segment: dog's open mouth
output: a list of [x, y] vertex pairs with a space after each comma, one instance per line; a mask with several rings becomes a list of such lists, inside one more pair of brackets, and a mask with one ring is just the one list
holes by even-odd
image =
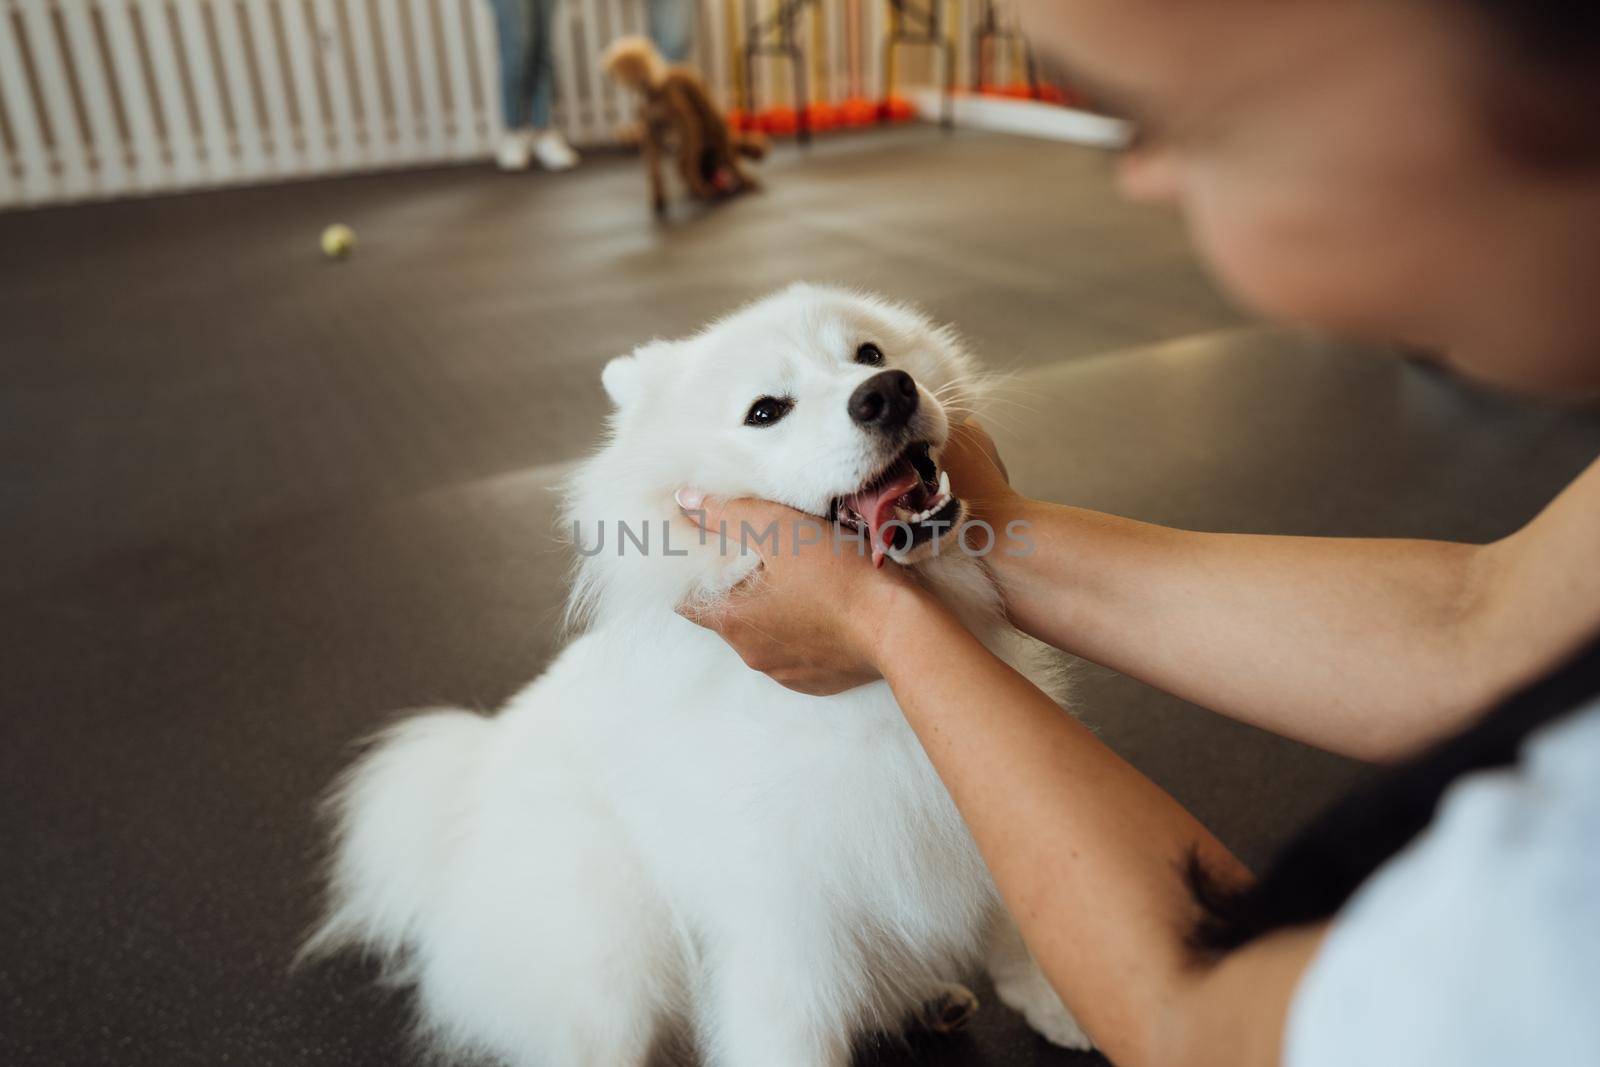
[[952, 531], [962, 518], [963, 502], [951, 492], [948, 475], [939, 468], [929, 441], [911, 443], [897, 458], [854, 492], [834, 499], [831, 517], [842, 526], [869, 537], [874, 565], [880, 567], [886, 557], [905, 564], [923, 546], [936, 542]]

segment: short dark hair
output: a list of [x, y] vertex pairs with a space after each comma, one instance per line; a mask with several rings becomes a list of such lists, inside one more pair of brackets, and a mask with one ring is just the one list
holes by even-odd
[[1498, 28], [1510, 35], [1510, 42], [1528, 58], [1541, 62], [1582, 63], [1593, 57], [1600, 44], [1600, 8], [1586, 0], [1454, 0], [1473, 9], [1490, 25]]
[[1585, 168], [1600, 163], [1600, 4], [1592, 0], [1450, 0], [1455, 6], [1465, 6], [1509, 64], [1509, 70], [1491, 72], [1482, 85], [1492, 135], [1512, 159], [1546, 170]]

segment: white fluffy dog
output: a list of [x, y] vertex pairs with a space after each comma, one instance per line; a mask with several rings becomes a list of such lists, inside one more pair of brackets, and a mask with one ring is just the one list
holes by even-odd
[[825, 699], [799, 695], [748, 669], [719, 638], [673, 613], [688, 598], [717, 596], [747, 574], [756, 557], [702, 538], [673, 503], [677, 487], [776, 500], [869, 537], [874, 556], [909, 566], [992, 648], [1042, 682], [1049, 673], [1039, 647], [1005, 626], [986, 569], [948, 534], [964, 509], [936, 464], [954, 413], [972, 410], [975, 374], [954, 335], [911, 309], [833, 288], [798, 285], [745, 308], [685, 340], [651, 343], [607, 365], [602, 381], [615, 406], [607, 443], [571, 477], [567, 514], [581, 553], [572, 606], [585, 629], [541, 676], [492, 718], [454, 709], [417, 714], [381, 735], [341, 782], [330, 804], [336, 825], [327, 914], [306, 948], [313, 954], [355, 945], [385, 960], [392, 976], [415, 989], [422, 1029], [440, 1050], [542, 1067], [642, 1067], [665, 1032], [685, 1033], [711, 1067], [845, 1067], [856, 1036], [919, 1022], [944, 1030], [963, 1023], [976, 1001], [955, 981], [983, 965], [1002, 999], [1054, 1043], [1081, 1049], [1089, 1044], [1023, 947], [962, 820], [882, 681]]

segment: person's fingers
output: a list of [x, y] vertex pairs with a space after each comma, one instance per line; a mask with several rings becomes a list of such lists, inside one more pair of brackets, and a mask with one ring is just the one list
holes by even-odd
[[733, 609], [686, 604], [676, 608], [677, 613], [718, 635], [736, 652], [749, 668], [764, 673], [770, 673], [780, 668], [786, 658], [768, 635], [739, 617]]
[[764, 556], [777, 552], [803, 525], [817, 526], [817, 521], [797, 511], [769, 501], [747, 498], [725, 499], [709, 495], [691, 486], [675, 491], [674, 497], [683, 515], [702, 531], [701, 543], [705, 543], [706, 535], [715, 534], [722, 538], [724, 551], [731, 545], [738, 545], [740, 554], [748, 550]]
[[1009, 473], [993, 439], [976, 419], [969, 419], [952, 427], [951, 434], [954, 443], [959, 450], [965, 454], [975, 454], [988, 461], [1003, 480], [1009, 484]]
[[753, 574], [744, 578], [721, 595], [715, 597], [695, 596], [682, 602], [674, 609], [675, 613], [703, 627], [710, 629], [731, 640], [744, 623], [740, 616], [740, 601], [752, 588]]
[[720, 538], [719, 551], [726, 553], [730, 542], [737, 544], [739, 531], [747, 502], [710, 496], [693, 487], [683, 487], [673, 495], [684, 517], [700, 530], [700, 544], [706, 544], [708, 535]]
[[810, 696], [824, 697], [836, 695], [878, 680], [878, 675], [853, 672], [843, 672], [812, 668], [794, 668], [769, 671], [768, 676], [786, 688]]
[[693, 623], [700, 626], [709, 628], [708, 623], [708, 614], [701, 606], [684, 601], [674, 608], [675, 613]]
[[705, 516], [705, 504], [707, 497], [704, 492], [696, 488], [685, 486], [675, 490], [674, 499], [681, 511], [699, 526], [703, 526], [701, 521]]
[[711, 600], [695, 598], [680, 603], [675, 609], [675, 613], [696, 624], [720, 634], [725, 631], [728, 621], [728, 606], [725, 600]]

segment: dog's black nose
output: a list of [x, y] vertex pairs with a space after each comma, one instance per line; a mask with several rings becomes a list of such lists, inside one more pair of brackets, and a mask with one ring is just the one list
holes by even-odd
[[847, 408], [852, 420], [863, 426], [886, 430], [897, 429], [905, 425], [917, 409], [919, 396], [915, 380], [903, 370], [889, 370], [876, 374], [857, 387], [848, 401]]

